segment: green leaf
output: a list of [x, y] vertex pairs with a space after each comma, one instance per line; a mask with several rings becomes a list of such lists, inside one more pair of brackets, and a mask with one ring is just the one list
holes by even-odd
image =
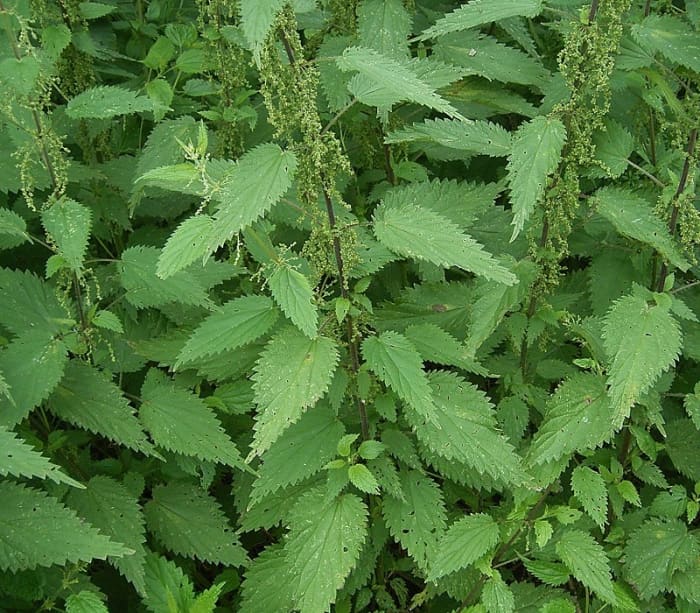
[[308, 278], [285, 262], [275, 267], [274, 271], [268, 276], [268, 282], [271, 293], [285, 314], [305, 335], [312, 339], [316, 338], [318, 331], [318, 315], [316, 306], [314, 302], [314, 293]]
[[153, 102], [146, 96], [140, 96], [135, 92], [118, 86], [107, 85], [90, 88], [71, 98], [66, 106], [66, 114], [72, 119], [107, 119], [118, 116], [149, 111], [153, 110]]
[[80, 14], [85, 20], [92, 20], [101, 18], [117, 10], [117, 7], [109, 4], [94, 2], [80, 2], [78, 6]]
[[586, 466], [578, 466], [573, 470], [571, 478], [571, 486], [574, 493], [586, 512], [602, 530], [607, 521], [608, 501], [606, 484], [602, 476], [597, 472]]
[[430, 375], [434, 404], [434, 422], [423, 422], [417, 415], [407, 412], [407, 418], [413, 427], [418, 438], [437, 455], [447, 460], [460, 463], [475, 470], [480, 474], [486, 474], [498, 481], [520, 485], [528, 483], [531, 479], [523, 469], [521, 460], [507, 440], [497, 429], [497, 424], [492, 405], [479, 389], [452, 373], [436, 371]]
[[[435, 88], [425, 77], [421, 78], [416, 72], [415, 65], [386, 56], [372, 49], [356, 46], [347, 48], [336, 61], [339, 68], [344, 71], [355, 71], [359, 74], [350, 81], [350, 90], [360, 101], [372, 106], [389, 107], [398, 102], [407, 101], [426, 106], [454, 118], [464, 119], [453, 106], [435, 92]], [[391, 103], [382, 102], [383, 97]], [[382, 92], [378, 97], [376, 92]]]
[[408, 37], [411, 31], [411, 17], [401, 1], [402, 0], [364, 0], [357, 8], [357, 27], [360, 45], [373, 49], [386, 56], [401, 59], [408, 57]]
[[633, 293], [617, 300], [605, 317], [603, 335], [606, 350], [610, 359], [609, 370], [610, 396], [614, 411], [613, 426], [619, 428], [635, 403], [654, 383], [663, 372], [675, 363], [681, 350], [681, 334], [679, 325], [670, 312], [671, 301], [648, 302], [643, 293], [634, 289]]
[[139, 412], [139, 418], [156, 445], [173, 452], [196, 457], [201, 460], [221, 463], [241, 469], [247, 469], [238, 450], [222, 427], [214, 413], [204, 401], [187, 390], [179, 388], [152, 369], [148, 374], [141, 390], [142, 403]]
[[291, 583], [291, 569], [289, 569], [284, 550], [280, 544], [274, 544], [265, 548], [246, 569], [245, 578], [241, 586], [242, 600], [239, 613], [258, 613], [262, 611], [286, 611], [290, 609], [294, 593], [294, 587]]
[[624, 565], [623, 570], [625, 577], [636, 589], [642, 599], [648, 599], [662, 591], [671, 589], [672, 580], [676, 571], [685, 571], [696, 565], [700, 552], [700, 545], [695, 537], [688, 533], [686, 526], [679, 520], [650, 519], [632, 533], [625, 547]]
[[108, 609], [97, 593], [86, 590], [82, 590], [76, 594], [72, 594], [66, 599], [65, 606], [66, 613], [109, 613]]
[[28, 444], [11, 431], [0, 425], [0, 475], [4, 476], [11, 475], [19, 477], [38, 477], [42, 479], [49, 479], [57, 483], [65, 483], [77, 488], [84, 488], [85, 486], [63, 473], [60, 467], [50, 462], [48, 458], [36, 451]]
[[315, 405], [328, 389], [339, 358], [336, 342], [329, 338], [320, 336], [313, 340], [305, 336], [295, 328], [288, 326], [275, 335], [266, 346], [255, 366], [253, 377], [256, 403], [258, 408], [251, 456], [259, 455], [271, 446], [289, 426], [299, 420], [305, 410]]
[[121, 322], [117, 315], [116, 315], [110, 311], [105, 310], [101, 310], [96, 312], [95, 316], [92, 318], [92, 322], [95, 326], [121, 334], [123, 334], [124, 330]]
[[677, 471], [695, 481], [700, 481], [700, 455], [697, 451], [700, 440], [700, 431], [693, 427], [692, 422], [687, 419], [678, 419], [668, 423], [665, 427], [666, 431], [666, 451]]
[[170, 613], [174, 610], [178, 613], [182, 611], [189, 612], [194, 600], [194, 588], [188, 576], [183, 573], [182, 569], [173, 562], [153, 553], [148, 553], [145, 562], [145, 577], [146, 593], [142, 601], [147, 609], [153, 613]]
[[418, 351], [423, 360], [446, 365], [452, 365], [474, 373], [486, 375], [487, 371], [468, 355], [467, 349], [451, 335], [435, 324], [426, 323], [407, 327], [404, 334]]
[[91, 229], [91, 211], [83, 205], [68, 198], [63, 198], [42, 212], [42, 222], [46, 231], [52, 238], [58, 249], [58, 254], [63, 257], [73, 271], [78, 272], [82, 269]]
[[385, 202], [374, 211], [374, 232], [378, 240], [389, 249], [402, 256], [430, 262], [443, 267], [456, 266], [473, 273], [512, 286], [517, 280], [515, 276], [503, 266], [476, 241], [462, 232], [460, 228], [441, 215], [430, 210], [408, 202]]
[[165, 69], [167, 65], [174, 56], [175, 52], [175, 46], [166, 36], [159, 36], [151, 46], [143, 62], [147, 67], [157, 71], [161, 71]]
[[660, 53], [670, 61], [686, 67], [696, 72], [700, 72], [700, 36], [679, 18], [668, 14], [664, 15], [649, 15], [640, 23], [632, 26], [632, 33], [635, 39], [644, 47]]
[[526, 560], [524, 563], [528, 571], [540, 581], [548, 585], [555, 586], [561, 585], [567, 582], [570, 576], [568, 571], [564, 565], [559, 563], [540, 560]]
[[376, 336], [365, 339], [362, 344], [362, 354], [370, 369], [390, 388], [403, 400], [416, 410], [425, 419], [430, 421], [434, 412], [434, 406], [427, 376], [423, 368], [423, 363], [419, 353], [406, 337], [398, 333], [389, 331]]
[[177, 554], [210, 562], [238, 566], [244, 565], [248, 556], [235, 535], [217, 501], [202, 490], [187, 482], [170, 481], [167, 485], [157, 485], [153, 490], [152, 499], [146, 503], [144, 510], [148, 527], [165, 547]]
[[433, 480], [416, 470], [402, 471], [400, 475], [401, 489], [404, 495], [404, 501], [387, 495], [384, 499], [382, 510], [386, 524], [395, 540], [405, 548], [419, 567], [426, 572], [438, 549], [438, 545], [446, 526], [445, 506], [440, 488]]
[[421, 124], [415, 123], [409, 127], [402, 128], [392, 132], [386, 137], [385, 142], [390, 144], [405, 142], [433, 142], [442, 146], [476, 155], [486, 155], [496, 157], [506, 156], [510, 154], [511, 148], [511, 134], [501, 126], [487, 121], [432, 119], [426, 119]]
[[242, 31], [252, 50], [257, 62], [259, 63], [261, 50], [264, 43], [280, 10], [285, 6], [285, 0], [241, 0], [240, 5], [240, 14]]
[[522, 16], [530, 18], [534, 17], [540, 12], [542, 5], [541, 0], [519, 0], [515, 2], [508, 0], [472, 0], [438, 20], [435, 24], [424, 31], [417, 39], [422, 40], [442, 36], [451, 32], [461, 31], [488, 23], [516, 16]]
[[286, 486], [296, 484], [320, 471], [324, 465], [336, 456], [336, 443], [344, 433], [344, 427], [331, 409], [322, 403], [302, 414], [298, 422], [289, 427], [262, 457], [262, 464], [257, 468], [258, 478], [254, 481], [250, 499], [254, 503]]
[[350, 482], [362, 492], [370, 494], [379, 494], [379, 484], [376, 478], [364, 464], [358, 464], [360, 463], [351, 465], [348, 469], [348, 475]]
[[0, 352], [0, 369], [10, 389], [11, 399], [0, 395], [0, 425], [11, 426], [23, 420], [32, 410], [49, 396], [63, 376], [68, 360], [67, 346], [57, 338], [48, 337], [43, 330], [28, 328], [26, 332], [16, 338]]
[[134, 410], [122, 395], [120, 389], [98, 370], [86, 363], [79, 360], [71, 360], [67, 365], [65, 375], [47, 403], [51, 412], [68, 422], [105, 437], [115, 442], [148, 455], [158, 455], [147, 438], [134, 414]]
[[0, 208], [0, 249], [8, 249], [16, 247], [29, 239], [25, 220], [13, 211], [5, 208]]
[[590, 373], [578, 373], [562, 383], [548, 401], [545, 410], [544, 419], [534, 437], [528, 456], [529, 464], [542, 464], [562, 458], [572, 453], [593, 449], [607, 440], [613, 433], [612, 421], [613, 412], [607, 392], [604, 377]]
[[434, 581], [443, 576], [468, 567], [492, 549], [499, 541], [499, 528], [490, 515], [479, 513], [461, 518], [449, 527], [442, 537], [430, 567], [429, 581]]
[[596, 192], [593, 199], [597, 212], [610, 221], [623, 236], [636, 240], [651, 246], [673, 265], [684, 271], [688, 269], [689, 265], [676, 246], [666, 226], [653, 212], [651, 207], [645, 200], [626, 189], [614, 187], [605, 187]]
[[512, 592], [501, 577], [500, 573], [497, 572], [486, 581], [482, 590], [481, 600], [486, 609], [490, 613], [512, 613], [515, 609], [515, 598]]
[[109, 556], [108, 561], [125, 577], [131, 582], [140, 594], [144, 594], [146, 590], [144, 565], [146, 556], [144, 519], [137, 498], [131, 494], [127, 488], [112, 478], [98, 475], [90, 479], [85, 490], [71, 491], [67, 497], [66, 504], [77, 511], [80, 516], [84, 518], [109, 538], [123, 542], [134, 553], [121, 557]]
[[509, 158], [507, 169], [514, 215], [512, 241], [517, 237], [534, 211], [536, 205], [544, 195], [548, 178], [556, 169], [559, 163], [566, 138], [565, 125], [558, 119], [539, 116], [520, 126], [515, 135], [511, 154]]
[[618, 178], [628, 169], [628, 159], [634, 149], [634, 138], [621, 124], [613, 120], [606, 120], [604, 129], [597, 131], [593, 136], [593, 143], [595, 147], [595, 158], [604, 164], [605, 169], [594, 167], [588, 172], [596, 177], [605, 177]]
[[567, 530], [555, 545], [557, 553], [575, 578], [592, 591], [604, 601], [612, 604], [616, 603], [616, 597], [614, 591], [608, 559], [602, 546], [589, 534], [580, 530]]
[[89, 561], [95, 558], [104, 559], [110, 556], [123, 556], [134, 552], [119, 543], [112, 541], [59, 502], [44, 492], [10, 482], [0, 482], [0, 499], [4, 502], [0, 507], [0, 570], [14, 572], [25, 569], [33, 569], [39, 566], [47, 567], [56, 564], [62, 565], [68, 562]]
[[294, 607], [304, 613], [324, 613], [336, 599], [336, 594], [355, 565], [367, 533], [367, 507], [356, 495], [346, 494], [327, 502], [325, 491], [315, 490], [302, 497], [291, 510], [289, 521], [290, 530], [284, 549], [287, 566], [292, 576]]
[[183, 221], [168, 239], [159, 257], [155, 273], [162, 279], [167, 279], [200, 258], [208, 256], [210, 251], [208, 242], [213, 229], [213, 219], [206, 215], [196, 215]]
[[279, 313], [268, 297], [254, 295], [237, 298], [227, 303], [216, 312], [205, 319], [194, 332], [180, 352], [175, 365], [176, 369], [183, 365], [200, 359], [204, 357], [232, 350], [255, 341], [267, 332], [277, 320]]

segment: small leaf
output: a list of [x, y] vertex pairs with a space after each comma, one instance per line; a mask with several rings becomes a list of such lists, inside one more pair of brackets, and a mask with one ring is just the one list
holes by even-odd
[[587, 466], [577, 466], [572, 473], [571, 482], [572, 489], [586, 512], [596, 523], [602, 530], [607, 521], [607, 515], [608, 503], [606, 486], [602, 476]]
[[293, 323], [305, 334], [312, 339], [316, 338], [318, 331], [318, 315], [312, 288], [307, 277], [287, 264], [281, 264], [275, 268], [268, 278], [270, 290], [275, 300]]
[[601, 545], [589, 534], [580, 530], [567, 530], [556, 544], [556, 551], [575, 578], [598, 595], [604, 601], [612, 604], [616, 603], [616, 597], [614, 591], [608, 559]]
[[370, 494], [379, 494], [379, 485], [376, 478], [364, 464], [353, 464], [348, 469], [348, 477], [353, 485], [363, 492]]

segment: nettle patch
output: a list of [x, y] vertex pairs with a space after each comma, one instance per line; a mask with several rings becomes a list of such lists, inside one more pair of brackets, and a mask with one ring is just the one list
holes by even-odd
[[700, 224], [696, 194], [700, 69], [700, 1], [470, 0], [184, 0], [78, 2], [74, 0], [0, 0], [0, 131], [0, 599], [12, 611], [288, 612], [431, 611], [506, 612], [697, 611], [700, 604], [700, 544], [697, 527], [700, 492], [700, 286], [697, 258]]

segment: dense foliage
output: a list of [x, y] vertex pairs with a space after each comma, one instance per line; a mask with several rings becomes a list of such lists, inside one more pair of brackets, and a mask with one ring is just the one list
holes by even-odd
[[700, 266], [700, 224], [695, 185], [700, 97], [700, 1], [696, 0], [301, 0], [0, 0], [0, 444], [0, 609], [11, 611], [149, 611], [154, 613], [379, 611], [480, 612], [698, 611], [700, 604]]

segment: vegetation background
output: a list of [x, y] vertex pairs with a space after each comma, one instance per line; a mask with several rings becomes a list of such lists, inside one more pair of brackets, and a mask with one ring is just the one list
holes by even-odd
[[700, 2], [696, 0], [470, 0], [135, 0], [0, 0], [0, 529], [0, 609], [8, 611], [246, 613], [350, 611], [507, 612], [698, 611], [700, 606], [700, 324], [696, 140], [700, 113]]

